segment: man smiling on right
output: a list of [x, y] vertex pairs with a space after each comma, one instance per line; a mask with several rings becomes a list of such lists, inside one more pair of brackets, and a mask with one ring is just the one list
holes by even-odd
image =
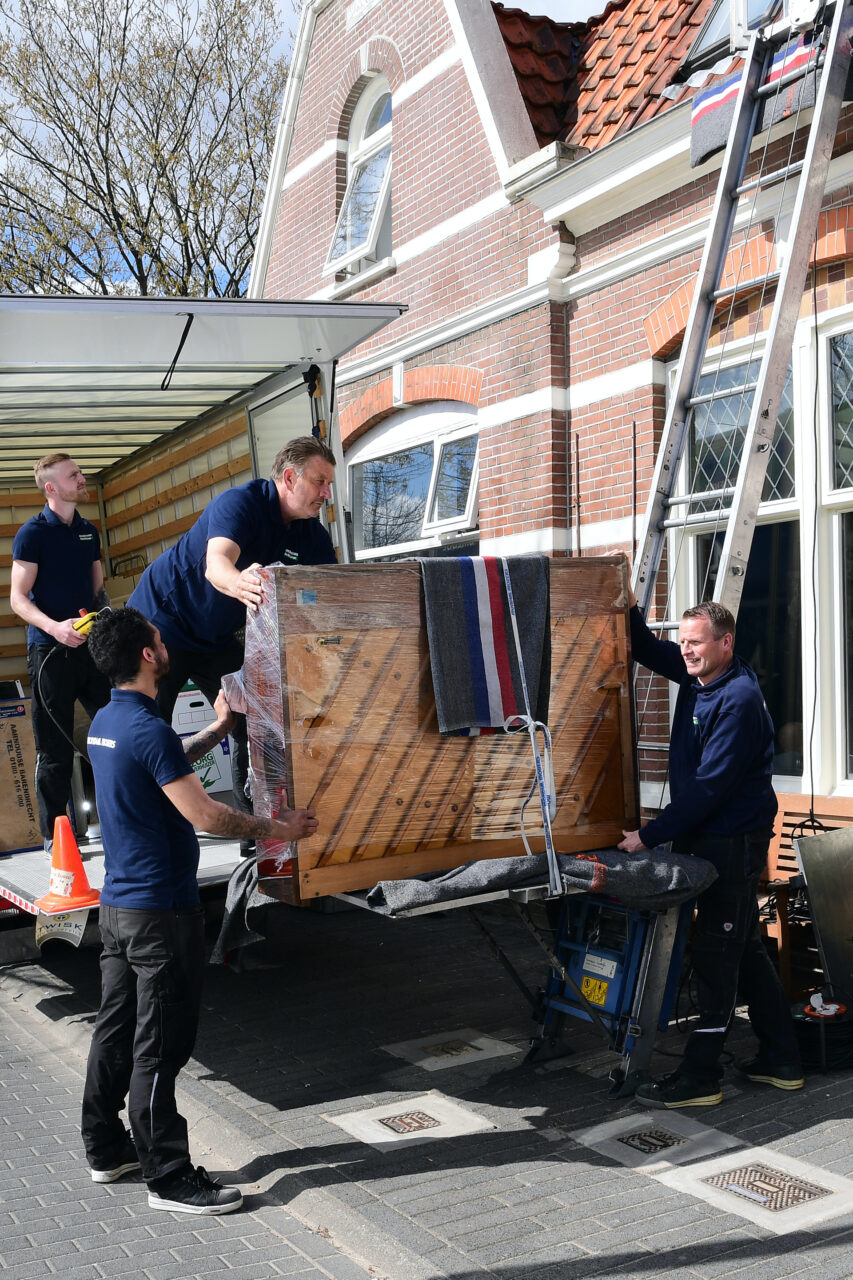
[[753, 670], [734, 654], [735, 620], [727, 607], [706, 601], [683, 613], [677, 644], [653, 636], [632, 596], [630, 616], [633, 659], [679, 686], [670, 737], [669, 767], [670, 803], [650, 822], [633, 831], [625, 831], [619, 848], [630, 853], [672, 842], [673, 852], [701, 856], [716, 868], [719, 878], [698, 897], [692, 948], [692, 967], [697, 980], [699, 1017], [688, 1038], [683, 1059], [672, 1075], [638, 1086], [635, 1097], [646, 1105], [668, 1109], [714, 1105], [722, 1101], [720, 1057], [740, 992], [759, 1043], [757, 1056], [737, 1065], [746, 1078], [790, 1091], [804, 1085], [793, 1018], [782, 985], [761, 937], [758, 920], [757, 885], [766, 860], [777, 804], [772, 785], [774, 728]]

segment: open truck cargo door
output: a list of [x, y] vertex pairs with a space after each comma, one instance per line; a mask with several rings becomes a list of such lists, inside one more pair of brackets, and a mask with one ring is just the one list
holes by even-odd
[[[0, 296], [0, 507], [5, 604], [0, 607], [0, 681], [25, 679], [25, 628], [8, 608], [8, 586], [13, 533], [44, 502], [33, 482], [33, 464], [55, 450], [71, 453], [88, 478], [92, 500], [85, 514], [98, 524], [114, 601], [125, 599], [138, 572], [191, 524], [214, 491], [268, 473], [272, 457], [289, 438], [313, 433], [322, 437], [342, 463], [342, 451], [333, 412], [336, 360], [377, 333], [406, 309], [402, 305], [234, 299], [58, 297]], [[46, 886], [50, 861], [39, 852], [0, 858], [0, 898], [29, 911]], [[237, 843], [206, 840], [200, 879], [226, 880], [239, 856]], [[342, 507], [335, 501], [329, 513], [330, 530], [340, 561], [349, 559]], [[91, 847], [92, 869], [96, 882], [101, 871], [99, 851]]]

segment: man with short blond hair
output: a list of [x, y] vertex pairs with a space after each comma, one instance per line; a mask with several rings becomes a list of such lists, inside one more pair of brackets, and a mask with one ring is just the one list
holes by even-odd
[[636, 830], [624, 832], [620, 848], [629, 853], [670, 843], [674, 852], [702, 857], [714, 865], [719, 878], [699, 896], [690, 958], [697, 983], [698, 1018], [689, 1035], [681, 1064], [668, 1078], [639, 1085], [635, 1096], [647, 1105], [669, 1109], [713, 1105], [722, 1101], [720, 1059], [740, 991], [758, 1042], [758, 1054], [738, 1065], [746, 1079], [791, 1091], [803, 1087], [798, 1045], [790, 1007], [760, 934], [756, 886], [766, 861], [777, 805], [772, 783], [774, 728], [753, 670], [734, 653], [735, 618], [723, 604], [707, 600], [683, 612], [677, 644], [654, 637], [633, 599], [630, 617], [632, 653], [636, 661], [679, 685], [670, 738], [669, 771], [670, 801], [657, 816]]
[[33, 728], [37, 754], [35, 785], [40, 827], [46, 850], [51, 848], [55, 818], [65, 814], [70, 796], [74, 749], [73, 734], [75, 702], [80, 701], [90, 717], [109, 700], [109, 685], [90, 659], [85, 636], [73, 628], [81, 613], [108, 607], [97, 528], [78, 513], [77, 506], [88, 499], [87, 483], [81, 470], [67, 453], [56, 452], [41, 458], [34, 466], [35, 483], [47, 500], [43, 510], [23, 525], [14, 538], [10, 596], [11, 609], [28, 625], [28, 668], [33, 700]]

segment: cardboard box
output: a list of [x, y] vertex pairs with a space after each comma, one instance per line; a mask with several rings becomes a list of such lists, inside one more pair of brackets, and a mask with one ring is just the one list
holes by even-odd
[[[207, 699], [190, 680], [177, 697], [172, 718], [172, 726], [182, 739], [198, 732], [217, 718]], [[222, 742], [192, 765], [207, 792], [214, 794], [232, 791], [230, 738], [226, 737]]]
[[[267, 601], [247, 623], [245, 672], [255, 813], [269, 817], [283, 794], [293, 808], [315, 808], [320, 824], [316, 836], [271, 855], [259, 842], [259, 869], [263, 891], [292, 902], [370, 887], [381, 880], [411, 877], [480, 859], [524, 854], [519, 815], [535, 777], [528, 733], [465, 737], [440, 735], [437, 726], [420, 567], [414, 560], [395, 563], [266, 569]], [[631, 701], [627, 565], [623, 555], [550, 561], [551, 685], [549, 718], [558, 809], [552, 828], [558, 852], [573, 853], [616, 845], [624, 828], [639, 825]], [[536, 799], [527, 806], [525, 823], [532, 849], [545, 849], [541, 812]]]
[[37, 802], [34, 788], [36, 753], [32, 725], [31, 699], [25, 698], [0, 702], [0, 854], [42, 847], [43, 839], [39, 828]]

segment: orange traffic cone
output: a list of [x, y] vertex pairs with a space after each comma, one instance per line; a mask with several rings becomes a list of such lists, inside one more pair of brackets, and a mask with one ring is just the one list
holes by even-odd
[[99, 905], [100, 896], [99, 891], [90, 888], [81, 857], [69, 820], [66, 816], [59, 816], [55, 821], [49, 888], [49, 892], [34, 903], [40, 911], [50, 914], [70, 911]]

